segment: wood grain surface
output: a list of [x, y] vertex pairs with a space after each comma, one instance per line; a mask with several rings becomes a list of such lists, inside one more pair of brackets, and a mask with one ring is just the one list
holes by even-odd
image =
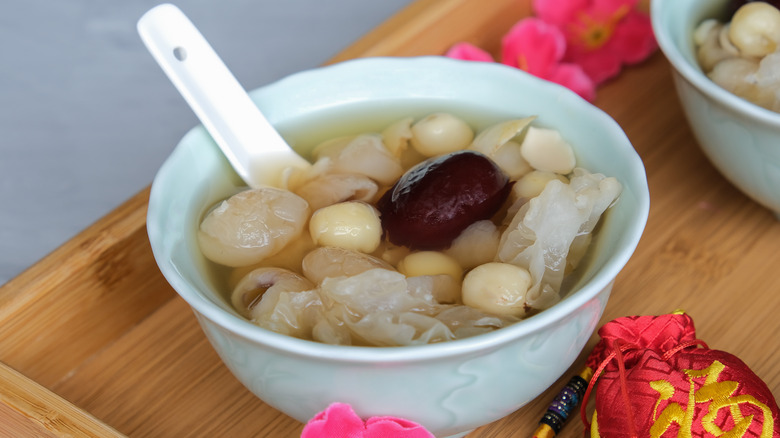
[[[259, 401], [234, 378], [212, 350], [188, 306], [169, 287], [157, 269], [146, 237], [145, 216], [149, 192], [147, 188], [0, 289], [0, 389], [0, 422], [10, 436], [69, 436], [67, 432], [51, 427], [52, 419], [65, 418], [82, 428], [73, 436], [194, 437], [296, 437], [303, 425]], [[646, 231], [632, 259], [618, 278], [601, 323], [620, 316], [667, 313], [679, 308], [686, 310], [695, 320], [698, 336], [712, 347], [738, 355], [765, 381], [776, 398], [780, 393], [780, 281], [777, 276], [780, 223], [772, 214], [739, 192], [715, 170], [699, 149], [683, 115], [672, 85], [669, 64], [660, 52], [642, 64], [626, 68], [618, 78], [599, 88], [596, 104], [620, 123], [646, 165], [651, 193], [651, 209]], [[529, 0], [419, 0], [334, 58], [332, 62], [367, 56], [408, 56], [441, 54], [456, 41], [470, 41], [496, 53], [501, 35], [520, 18], [530, 13]], [[533, 402], [505, 418], [470, 433], [469, 438], [530, 436], [549, 402], [568, 378], [568, 374]], [[560, 437], [582, 437], [580, 420], [573, 417]], [[596, 340], [595, 335], [570, 371], [575, 372]], [[37, 402], [26, 407], [12, 400], [15, 393]]]

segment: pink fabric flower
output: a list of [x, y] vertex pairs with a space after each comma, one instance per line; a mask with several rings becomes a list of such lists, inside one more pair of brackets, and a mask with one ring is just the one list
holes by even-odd
[[556, 27], [536, 18], [526, 18], [514, 25], [502, 40], [502, 63], [511, 66], [524, 70], [536, 76], [567, 87], [589, 101], [593, 101], [595, 97], [595, 85], [582, 68], [574, 64], [561, 62], [566, 52], [566, 42], [564, 34]]
[[372, 417], [364, 422], [357, 415], [348, 404], [340, 403], [334, 403], [311, 419], [302, 430], [301, 438], [436, 438], [419, 424], [407, 420], [388, 416]]
[[493, 62], [494, 60], [491, 54], [484, 50], [470, 43], [465, 42], [461, 42], [452, 46], [445, 55], [445, 56], [456, 59], [471, 61]]
[[533, 6], [537, 16], [548, 23], [556, 26], [564, 33], [567, 45], [564, 61], [575, 63], [581, 66], [594, 82], [598, 84], [617, 75], [624, 64], [633, 64], [645, 59], [656, 50], [657, 46], [649, 17], [637, 9], [637, 0], [534, 0]]

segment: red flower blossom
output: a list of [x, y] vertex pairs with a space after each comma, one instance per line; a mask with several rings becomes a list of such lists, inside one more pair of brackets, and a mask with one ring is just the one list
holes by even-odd
[[571, 63], [561, 62], [566, 51], [566, 41], [562, 32], [555, 27], [537, 18], [526, 18], [514, 25], [502, 40], [502, 63], [524, 70], [536, 76], [567, 87], [589, 101], [595, 99], [595, 85], [580, 67]]
[[385, 416], [379, 417], [372, 417], [364, 422], [357, 415], [348, 404], [334, 403], [325, 410], [314, 417], [307, 423], [302, 432], [301, 438], [324, 438], [329, 437], [360, 438], [435, 438], [432, 434], [416, 423], [398, 418]]
[[[556, 27], [548, 24], [538, 18], [527, 18], [518, 22], [502, 39], [501, 63], [520, 69], [540, 78], [565, 86], [591, 102], [595, 97], [595, 88], [594, 84], [581, 68], [574, 64], [561, 62], [566, 50], [566, 42], [564, 34]], [[452, 58], [473, 61], [493, 61], [492, 56], [485, 51], [469, 43], [457, 43], [445, 55]]]
[[567, 44], [566, 53], [562, 60], [580, 65], [597, 85], [617, 75], [624, 64], [634, 64], [645, 59], [656, 50], [657, 46], [653, 33], [649, 16], [637, 9], [638, 0], [534, 0], [533, 4], [536, 15], [541, 19], [557, 27], [564, 33]]
[[471, 61], [494, 62], [492, 55], [486, 51], [470, 43], [465, 42], [461, 42], [452, 46], [445, 55], [446, 56], [451, 58]]

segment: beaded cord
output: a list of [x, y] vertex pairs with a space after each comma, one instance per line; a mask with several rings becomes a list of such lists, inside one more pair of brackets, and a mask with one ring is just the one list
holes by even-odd
[[561, 390], [550, 405], [540, 421], [538, 427], [533, 436], [535, 438], [550, 438], [558, 434], [563, 427], [571, 412], [581, 401], [588, 386], [588, 383], [593, 374], [593, 370], [589, 367], [585, 367], [579, 375], [573, 376], [570, 380]]

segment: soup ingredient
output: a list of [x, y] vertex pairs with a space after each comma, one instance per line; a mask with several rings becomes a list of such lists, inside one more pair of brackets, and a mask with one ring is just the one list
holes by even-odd
[[394, 271], [394, 267], [386, 262], [376, 257], [353, 250], [334, 247], [320, 247], [308, 253], [301, 262], [302, 270], [305, 276], [316, 284], [320, 284], [324, 279], [330, 277], [353, 276], [371, 269], [384, 269]]
[[[450, 277], [445, 275], [408, 277], [393, 270], [379, 269], [370, 269], [355, 275], [325, 278], [315, 291], [286, 292], [275, 290], [257, 306], [255, 323], [262, 327], [269, 328], [273, 327], [283, 333], [305, 333], [304, 338], [331, 344], [384, 346], [415, 345], [446, 341], [494, 330], [518, 321], [516, 317], [488, 314], [477, 309], [440, 303], [437, 298], [443, 291], [436, 290], [442, 285], [435, 280]], [[288, 327], [276, 327], [279, 321], [288, 321]]]
[[398, 263], [398, 271], [409, 277], [425, 275], [447, 275], [459, 282], [463, 276], [463, 269], [456, 260], [449, 256], [437, 251], [422, 251], [409, 254]]
[[440, 155], [461, 150], [469, 146], [474, 137], [474, 133], [470, 126], [461, 119], [449, 113], [435, 113], [427, 116], [418, 121], [411, 126], [412, 136], [410, 140], [412, 145], [418, 152], [427, 157]]
[[731, 0], [728, 5], [727, 14], [729, 17], [733, 16], [736, 11], [741, 7], [748, 3], [761, 1], [762, 2], [770, 4], [779, 9], [780, 9], [780, 0]]
[[518, 198], [524, 198], [529, 199], [538, 196], [544, 189], [548, 182], [554, 179], [559, 180], [565, 184], [568, 184], [568, 179], [564, 176], [554, 172], [534, 170], [525, 175], [515, 183], [512, 189], [512, 194]]
[[764, 108], [780, 112], [780, 10], [771, 4], [757, 1], [746, 3], [737, 10], [730, 23], [722, 23], [714, 19], [708, 19], [699, 24], [694, 33], [694, 41], [697, 47], [697, 59], [702, 69], [713, 82], [730, 92]]
[[535, 117], [520, 118], [497, 123], [480, 132], [468, 149], [480, 152], [493, 159], [512, 180], [516, 180], [524, 174], [532, 170], [531, 165], [523, 158], [520, 148], [520, 144], [515, 140], [522, 137]]
[[306, 182], [296, 189], [295, 193], [305, 199], [309, 204], [312, 211], [340, 202], [352, 200], [363, 201], [367, 202], [373, 200], [378, 191], [378, 185], [370, 178], [363, 175], [335, 173], [327, 173], [318, 176]]
[[407, 149], [410, 141], [413, 135], [412, 133], [411, 126], [414, 121], [413, 117], [406, 117], [391, 124], [381, 132], [382, 140], [384, 145], [391, 153], [394, 157], [400, 157]]
[[289, 292], [294, 291], [304, 291], [312, 289], [316, 286], [306, 279], [295, 273], [285, 269], [269, 267], [262, 267], [254, 270], [242, 278], [235, 288], [231, 298], [231, 301], [235, 309], [245, 317], [252, 319], [254, 309], [261, 300], [262, 296], [267, 292], [276, 290]]
[[365, 253], [370, 253], [377, 249], [380, 243], [382, 235], [382, 226], [376, 209], [368, 203], [357, 201], [350, 201], [334, 204], [317, 210], [310, 218], [309, 229], [313, 241], [320, 246], [331, 246], [355, 250]]
[[313, 152], [314, 156], [317, 161], [323, 160], [327, 165], [329, 173], [341, 173], [362, 175], [370, 178], [384, 185], [392, 184], [404, 173], [398, 158], [392, 155], [382, 142], [382, 136], [373, 134], [362, 134], [357, 136], [338, 138], [318, 145]]
[[493, 260], [497, 251], [501, 233], [496, 225], [490, 220], [486, 219], [473, 223], [460, 234], [444, 252], [453, 258], [465, 269], [470, 269], [481, 264], [489, 262]]
[[509, 141], [496, 151], [491, 158], [495, 161], [511, 180], [516, 180], [533, 169], [526, 159], [522, 156], [521, 145], [514, 141]]
[[521, 153], [523, 157], [534, 169], [541, 171], [547, 171], [565, 175], [571, 172], [576, 164], [576, 161], [572, 147], [565, 141], [557, 130], [538, 128], [531, 126], [528, 129], [524, 139], [521, 145]]
[[697, 59], [701, 67], [705, 72], [709, 72], [722, 60], [739, 56], [738, 50], [731, 42], [728, 36], [728, 28], [715, 19], [706, 19], [696, 28], [693, 36], [697, 49], [696, 53]]
[[[530, 272], [533, 282], [526, 297], [527, 305], [537, 308], [548, 308], [560, 299], [558, 292], [562, 284], [570, 249], [578, 240], [589, 238], [599, 218], [617, 198], [621, 190], [621, 185], [615, 178], [597, 174], [592, 174], [580, 168], [576, 168], [568, 185], [556, 179], [549, 181], [540, 195], [522, 205], [502, 235], [497, 257], [499, 261], [525, 268]], [[577, 261], [568, 261], [576, 265]]]
[[232, 267], [248, 266], [256, 263], [279, 252], [292, 240], [300, 236], [310, 214], [308, 203], [302, 198], [286, 190], [267, 187], [240, 192], [223, 201], [207, 214], [201, 223], [197, 235], [200, 248], [205, 257], [217, 263]]
[[416, 249], [440, 249], [448, 247], [459, 234], [474, 222], [492, 217], [501, 206], [511, 189], [509, 179], [493, 161], [479, 152], [464, 150], [429, 159], [408, 170], [393, 187], [384, 194], [376, 205], [381, 214], [382, 225], [392, 243]]
[[517, 317], [525, 316], [529, 308], [526, 302], [526, 294], [532, 282], [531, 276], [527, 269], [507, 263], [491, 262], [479, 266], [470, 271], [464, 278], [462, 288], [462, 297], [464, 304], [489, 313], [499, 315], [509, 315]]
[[307, 232], [302, 232], [298, 238], [294, 239], [280, 251], [270, 257], [263, 259], [260, 263], [234, 268], [226, 279], [226, 284], [232, 291], [241, 279], [250, 272], [255, 269], [262, 267], [273, 267], [285, 269], [301, 273], [300, 269], [301, 261], [305, 255], [317, 247], [316, 246]]
[[[236, 310], [256, 324], [278, 333], [331, 344], [391, 346], [442, 342], [496, 330], [555, 304], [578, 278], [569, 274], [586, 254], [596, 222], [621, 190], [617, 180], [576, 168], [570, 171], [570, 146], [556, 131], [529, 126], [534, 117], [499, 122], [482, 130], [465, 149], [426, 158], [411, 146], [413, 119], [404, 117], [386, 128], [379, 134], [367, 133], [325, 141], [315, 148], [313, 166], [290, 182], [288, 190], [248, 191], [220, 203], [206, 217], [198, 234], [205, 252], [210, 251], [206, 231], [222, 230], [222, 234], [239, 233], [262, 236], [253, 221], [283, 205], [300, 207], [276, 212], [278, 220], [296, 228], [278, 239], [268, 239], [263, 259], [234, 269], [224, 278]], [[242, 245], [231, 245], [229, 253], [238, 252]], [[397, 179], [387, 182], [394, 173]]]
[[780, 10], [770, 4], [762, 2], [751, 2], [738, 9], [732, 18], [728, 34], [731, 41], [740, 51], [744, 56], [760, 58], [774, 52], [780, 43]]

